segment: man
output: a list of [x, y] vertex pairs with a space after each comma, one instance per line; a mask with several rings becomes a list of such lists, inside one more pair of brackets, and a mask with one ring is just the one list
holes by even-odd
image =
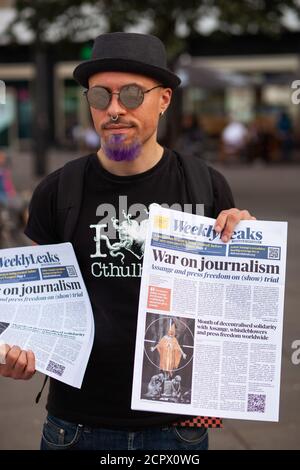
[[[143, 245], [142, 241], [149, 205], [154, 202], [184, 209], [186, 204], [201, 202], [191, 200], [189, 183], [183, 170], [182, 160], [173, 152], [160, 146], [156, 138], [159, 119], [169, 106], [173, 90], [179, 85], [180, 79], [167, 69], [164, 47], [157, 37], [130, 33], [112, 33], [99, 36], [95, 41], [92, 60], [80, 64], [74, 71], [74, 78], [87, 89], [86, 95], [90, 108], [95, 128], [101, 138], [101, 147], [98, 152], [87, 157], [84, 171], [81, 207], [76, 226], [70, 238], [73, 244], [91, 300], [95, 321], [95, 340], [82, 386], [80, 390], [51, 379], [47, 408], [49, 413], [43, 429], [42, 449], [96, 449], [100, 450], [149, 449], [207, 449], [207, 434], [204, 428], [184, 428], [179, 423], [187, 417], [166, 414], [133, 411], [130, 407], [135, 340]], [[62, 171], [58, 170], [46, 178], [38, 187], [33, 195], [26, 233], [35, 243], [43, 244], [60, 242], [65, 239], [57, 223], [59, 210], [58, 189]], [[248, 212], [231, 209], [233, 201], [230, 189], [222, 176], [211, 168], [199, 186], [211, 184], [213, 201], [207, 215], [218, 216], [215, 229], [222, 233], [222, 241], [228, 241], [235, 225], [242, 219], [252, 218]], [[34, 373], [34, 354], [12, 346], [6, 357], [6, 365], [0, 365], [0, 375], [16, 378], [29, 379]]]
[[248, 135], [248, 130], [244, 124], [235, 120], [232, 117], [231, 120], [226, 126], [223, 130], [222, 135], [222, 160], [225, 161], [230, 157], [237, 159], [237, 160], [241, 158], [242, 154], [246, 147]]

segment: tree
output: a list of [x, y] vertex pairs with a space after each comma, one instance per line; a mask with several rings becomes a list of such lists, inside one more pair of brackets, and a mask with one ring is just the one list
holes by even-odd
[[201, 20], [212, 16], [216, 21], [216, 27], [215, 31], [233, 34], [258, 33], [279, 34], [287, 29], [283, 19], [287, 12], [291, 12], [300, 20], [300, 0], [224, 0], [148, 0], [144, 2], [137, 0], [16, 0], [15, 5], [18, 14], [9, 28], [13, 36], [15, 26], [21, 23], [33, 34], [34, 40], [45, 42], [53, 42], [65, 39], [76, 41], [91, 39], [102, 32], [107, 31], [118, 31], [144, 24], [148, 32], [158, 35], [167, 46], [170, 58], [184, 46], [184, 39], [198, 32]]

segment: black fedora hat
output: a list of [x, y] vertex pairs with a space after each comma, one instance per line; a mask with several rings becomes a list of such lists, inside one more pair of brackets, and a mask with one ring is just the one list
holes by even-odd
[[92, 59], [81, 63], [74, 70], [73, 75], [76, 81], [87, 89], [89, 87], [88, 80], [92, 75], [102, 71], [132, 72], [153, 78], [157, 80], [165, 86], [174, 89], [179, 85], [181, 81], [179, 77], [173, 73], [167, 68], [167, 64], [165, 48], [162, 42], [156, 36], [134, 33], [115, 32], [100, 35], [95, 40], [92, 53]]

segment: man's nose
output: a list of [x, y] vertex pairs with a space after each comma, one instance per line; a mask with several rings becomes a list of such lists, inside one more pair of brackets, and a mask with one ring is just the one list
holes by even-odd
[[124, 115], [126, 112], [126, 108], [122, 106], [119, 100], [119, 94], [117, 93], [112, 93], [111, 98], [111, 100], [107, 109], [108, 114], [112, 116], [120, 115]]

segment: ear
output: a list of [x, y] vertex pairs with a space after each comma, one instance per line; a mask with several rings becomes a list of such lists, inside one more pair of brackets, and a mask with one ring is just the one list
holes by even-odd
[[163, 88], [161, 92], [160, 101], [160, 113], [164, 113], [167, 109], [170, 103], [172, 95], [172, 89], [170, 88]]

